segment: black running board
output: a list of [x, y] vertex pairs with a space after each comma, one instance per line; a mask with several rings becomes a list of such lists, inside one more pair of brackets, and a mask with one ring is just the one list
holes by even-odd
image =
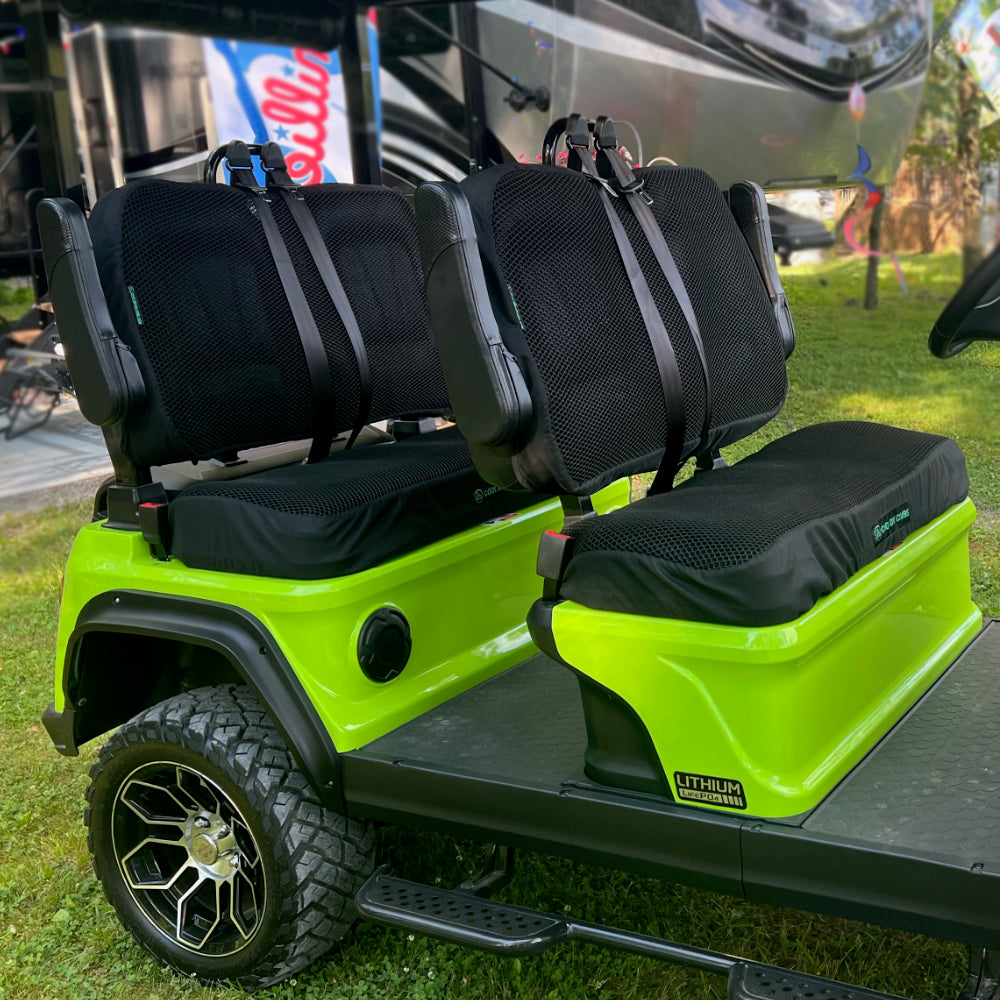
[[463, 945], [505, 955], [534, 955], [561, 941], [574, 940], [604, 946], [728, 976], [728, 995], [734, 1000], [900, 1000], [891, 995], [745, 961], [741, 959], [603, 925], [574, 920], [526, 908], [495, 902], [464, 892], [439, 888], [399, 879], [378, 871], [367, 881], [356, 897], [357, 910], [363, 918]]
[[775, 967], [735, 959], [728, 978], [728, 994], [731, 1000], [802, 1000], [809, 997], [818, 1000], [886, 1000], [891, 997], [896, 1000], [892, 995], [856, 987], [818, 977], [792, 972]]

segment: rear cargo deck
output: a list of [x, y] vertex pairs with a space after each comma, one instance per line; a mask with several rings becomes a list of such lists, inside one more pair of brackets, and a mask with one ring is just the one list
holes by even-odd
[[890, 848], [960, 858], [971, 864], [1000, 867], [1000, 624], [991, 622], [945, 675], [805, 822], [804, 829], [834, 836], [855, 838]]
[[781, 823], [678, 804], [652, 795], [609, 788], [587, 780], [582, 768], [586, 731], [577, 683], [571, 671], [542, 656], [531, 658], [343, 758], [347, 800], [356, 812], [376, 818], [398, 819], [458, 834], [545, 850], [759, 899], [853, 917], [990, 946], [1000, 945], [1000, 722], [1000, 625], [991, 622], [944, 675], [825, 801], [809, 815]]

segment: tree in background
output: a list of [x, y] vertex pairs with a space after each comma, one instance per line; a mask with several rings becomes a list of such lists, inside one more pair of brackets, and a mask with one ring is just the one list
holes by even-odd
[[933, 249], [937, 236], [951, 218], [961, 219], [963, 273], [966, 278], [982, 259], [979, 231], [981, 198], [980, 164], [996, 158], [1000, 147], [996, 125], [981, 131], [980, 122], [984, 111], [989, 105], [947, 30], [951, 15], [956, 8], [950, 0], [934, 0], [936, 43], [930, 65], [921, 109], [913, 139], [907, 151], [908, 161], [924, 202], [930, 204], [930, 192], [935, 180], [943, 171], [952, 170], [958, 179], [947, 217], [932, 222], [929, 214], [922, 242], [926, 253]]
[[984, 97], [972, 74], [963, 60], [956, 56], [960, 63], [958, 86], [956, 134], [956, 157], [959, 174], [963, 223], [962, 232], [963, 278], [967, 278], [982, 259], [982, 248], [980, 242], [980, 215], [981, 197], [980, 174], [980, 120], [984, 103]]

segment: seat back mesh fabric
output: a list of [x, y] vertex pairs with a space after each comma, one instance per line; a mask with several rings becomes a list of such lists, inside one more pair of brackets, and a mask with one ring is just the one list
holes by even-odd
[[[511, 165], [476, 174], [461, 184], [475, 216], [481, 251], [493, 276], [499, 316], [506, 286], [516, 303], [514, 322], [500, 323], [507, 346], [522, 360], [536, 414], [534, 429], [511, 460], [518, 479], [529, 488], [576, 493], [591, 492], [620, 475], [658, 467], [666, 438], [663, 398], [652, 348], [595, 185], [577, 173], [557, 168]], [[701, 451], [737, 440], [774, 416], [784, 401], [786, 378], [780, 332], [753, 258], [717, 186], [705, 172], [691, 168], [654, 168], [643, 172], [654, 200], [653, 212], [667, 240], [690, 297], [705, 346], [714, 400], [708, 440], [701, 444]], [[704, 375], [691, 332], [646, 239], [623, 198], [613, 200], [674, 346], [684, 394], [686, 457], [698, 450], [705, 409]]]
[[676, 357], [684, 395], [685, 433], [682, 455], [686, 456], [697, 446], [704, 423], [706, 396], [703, 370], [691, 330], [647, 239], [635, 215], [624, 197], [617, 197], [612, 202], [629, 240], [669, 336]]
[[[99, 271], [115, 328], [136, 357], [150, 394], [144, 410], [128, 415], [124, 438], [125, 451], [135, 463], [150, 465], [227, 455], [244, 448], [313, 436], [311, 385], [301, 342], [252, 201], [239, 190], [221, 186], [149, 180], [108, 193], [97, 205], [89, 222]], [[373, 392], [369, 421], [405, 413], [443, 413], [449, 402], [430, 333], [414, 219], [403, 197], [384, 188], [320, 185], [303, 189], [356, 316], [369, 359]], [[357, 417], [360, 398], [358, 363], [349, 338], [289, 209], [280, 198], [270, 206], [323, 340], [335, 391], [337, 430], [349, 430]]]
[[[713, 396], [708, 448], [717, 448], [746, 436], [780, 411], [788, 388], [782, 338], [768, 295], [750, 251], [716, 183], [701, 169], [685, 167], [652, 167], [638, 171], [652, 200], [652, 212], [671, 250], [696, 315], [705, 350]], [[658, 293], [656, 286], [666, 285], [658, 266], [640, 256], [640, 262], [666, 323], [663, 298], [670, 297], [673, 310], [678, 309], [668, 291]], [[692, 419], [698, 414], [697, 397], [684, 386], [689, 407], [688, 430], [701, 428]], [[632, 237], [633, 247], [649, 250], [644, 236]], [[686, 365], [698, 365], [697, 357], [692, 357]], [[678, 349], [673, 325], [668, 327]]]
[[535, 413], [535, 431], [515, 456], [515, 469], [523, 486], [556, 492], [593, 492], [621, 474], [657, 466], [664, 448], [664, 404], [654, 354], [596, 189], [579, 175], [561, 168], [504, 166], [474, 175], [460, 184], [476, 219], [479, 238], [501, 297], [506, 287], [516, 303], [516, 317], [498, 315], [502, 337], [523, 366]]
[[297, 223], [283, 198], [278, 197], [271, 200], [271, 210], [283, 242], [287, 249], [330, 363], [330, 371], [336, 403], [336, 430], [343, 430], [352, 425], [360, 404], [361, 394], [361, 378], [357, 359], [344, 323], [327, 290]]
[[424, 293], [424, 281], [415, 222], [411, 209], [402, 195], [381, 187], [327, 184], [302, 187], [302, 194], [317, 223], [359, 325], [369, 361], [372, 383], [371, 421], [408, 413], [445, 413], [449, 406], [444, 379], [436, 353]]
[[97, 203], [89, 221], [99, 274], [115, 328], [140, 365], [149, 395], [142, 413], [128, 413], [123, 434], [125, 451], [134, 462], [150, 465], [226, 454], [242, 448], [311, 436], [312, 394], [302, 346], [267, 244], [251, 201], [238, 190], [212, 185], [179, 184], [152, 179], [112, 191]]

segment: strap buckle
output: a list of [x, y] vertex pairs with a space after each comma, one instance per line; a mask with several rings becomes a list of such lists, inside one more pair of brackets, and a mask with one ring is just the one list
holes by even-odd
[[246, 143], [239, 140], [231, 140], [226, 147], [224, 161], [225, 166], [230, 172], [230, 183], [234, 186], [260, 194], [261, 189], [253, 172], [253, 160]]
[[287, 165], [280, 147], [275, 141], [268, 141], [261, 146], [259, 156], [261, 166], [265, 173], [267, 189], [278, 189], [288, 191], [294, 197], [302, 201], [303, 197], [298, 185], [290, 177], [287, 171]]
[[158, 560], [166, 561], [170, 553], [171, 534], [168, 510], [168, 503], [164, 501], [145, 501], [138, 505], [137, 512], [139, 525], [142, 536], [149, 546], [152, 555]]
[[574, 167], [574, 156], [579, 163], [581, 172], [586, 178], [602, 187], [610, 197], [618, 198], [618, 193], [609, 181], [600, 175], [594, 165], [592, 151], [591, 124], [584, 115], [574, 114], [568, 117], [566, 124], [566, 143], [570, 153], [570, 168]]
[[634, 176], [631, 182], [623, 185], [619, 182], [613, 182], [617, 191], [622, 195], [639, 194], [647, 204], [651, 206], [654, 202], [652, 197], [644, 189], [644, 178]]
[[636, 175], [620, 152], [620, 147], [616, 133], [614, 120], [607, 116], [601, 116], [594, 123], [594, 139], [599, 159], [603, 158], [615, 176], [611, 182], [616, 193], [626, 196], [637, 193], [649, 206], [653, 205], [653, 199], [644, 188], [644, 179]]

